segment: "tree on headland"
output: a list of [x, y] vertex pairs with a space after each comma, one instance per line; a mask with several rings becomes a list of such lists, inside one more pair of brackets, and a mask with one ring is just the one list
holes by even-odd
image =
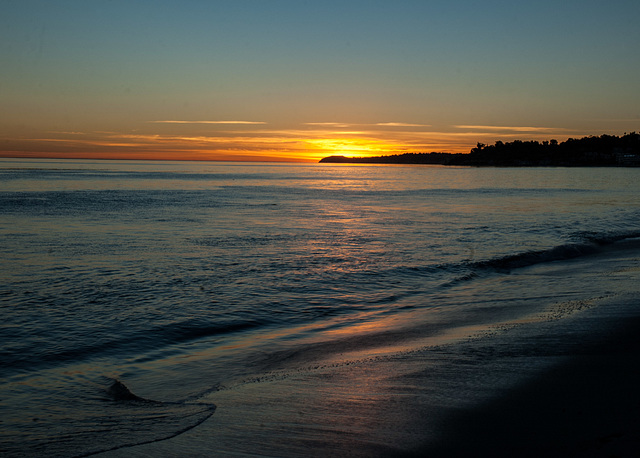
[[471, 165], [522, 166], [601, 166], [620, 165], [625, 156], [640, 155], [640, 134], [633, 132], [620, 137], [607, 135], [585, 137], [580, 139], [571, 138], [559, 144], [554, 138], [549, 142], [527, 141], [515, 140], [509, 143], [497, 142], [493, 145], [478, 144], [462, 162]]
[[479, 166], [640, 166], [640, 134], [633, 132], [620, 137], [609, 135], [591, 136], [578, 139], [570, 138], [561, 144], [555, 139], [541, 142], [516, 140], [506, 143], [497, 140], [494, 145], [486, 145], [480, 142], [467, 154], [456, 154], [440, 152], [424, 153], [408, 153], [384, 156], [348, 158], [344, 156], [333, 156], [324, 158], [319, 162], [334, 163], [406, 164], [474, 165]]

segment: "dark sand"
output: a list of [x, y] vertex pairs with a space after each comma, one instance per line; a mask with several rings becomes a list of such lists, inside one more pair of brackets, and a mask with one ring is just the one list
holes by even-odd
[[[390, 378], [384, 375], [378, 386], [373, 379], [362, 385], [363, 374], [383, 374], [386, 368], [397, 368], [396, 363], [382, 361], [350, 369], [346, 368], [267, 383], [258, 383], [236, 393], [232, 390], [211, 396], [220, 401], [219, 411], [201, 427], [168, 441], [118, 450], [105, 456], [309, 456], [416, 457], [639, 457], [640, 450], [640, 318], [618, 317], [592, 335], [564, 335], [572, 341], [568, 348], [559, 343], [548, 357], [555, 362], [549, 369], [521, 377], [521, 382], [492, 396], [490, 400], [447, 410], [448, 414], [435, 417], [429, 393], [402, 395], [411, 377]], [[475, 367], [480, 378], [492, 367], [499, 373], [495, 383], [527, 368], [507, 364], [501, 371], [495, 360]], [[413, 379], [421, 385], [429, 383], [429, 369]], [[547, 351], [533, 336], [525, 345]], [[411, 438], [429, 438], [422, 446]], [[482, 342], [471, 341], [469, 346], [478, 349]], [[495, 337], [485, 340], [492, 349]], [[224, 425], [228, 426], [221, 436], [217, 430]], [[367, 386], [375, 393], [367, 397]], [[477, 383], [486, 386], [487, 378]], [[537, 360], [542, 357], [537, 354], [530, 357]]]
[[505, 393], [498, 399], [472, 410], [448, 418], [442, 426], [444, 433], [439, 440], [408, 456], [447, 457], [483, 457], [640, 457], [640, 318], [627, 318], [621, 323], [578, 350], [575, 354], [568, 356], [564, 363]]

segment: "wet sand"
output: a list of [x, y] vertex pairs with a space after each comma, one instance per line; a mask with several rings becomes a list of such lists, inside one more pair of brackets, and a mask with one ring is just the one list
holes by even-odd
[[[325, 456], [398, 457], [613, 457], [632, 457], [640, 455], [640, 317], [617, 317], [591, 335], [583, 334], [589, 323], [602, 318], [596, 313], [589, 319], [579, 319], [572, 323], [563, 322], [554, 339], [548, 341], [548, 331], [530, 333], [526, 326], [504, 332], [502, 336], [491, 336], [403, 357], [365, 361], [344, 366], [305, 371], [282, 378], [278, 377], [211, 394], [218, 407], [215, 415], [200, 427], [171, 440], [112, 452], [109, 456]], [[521, 334], [525, 341], [517, 348], [513, 348], [513, 333]], [[581, 328], [574, 336], [566, 330], [575, 327]], [[500, 348], [502, 340], [508, 347]]]
[[640, 317], [628, 318], [591, 342], [565, 358], [561, 364], [543, 373], [522, 385], [506, 392], [498, 399], [468, 411], [452, 416], [442, 423], [443, 435], [436, 441], [407, 456], [452, 457], [482, 456], [503, 457], [640, 457]]

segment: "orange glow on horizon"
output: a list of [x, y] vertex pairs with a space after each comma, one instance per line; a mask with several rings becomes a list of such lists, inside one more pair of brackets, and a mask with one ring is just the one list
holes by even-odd
[[331, 139], [306, 140], [308, 143], [318, 150], [319, 153], [322, 152], [323, 156], [332, 155], [367, 156], [377, 156], [393, 154], [397, 154], [402, 147], [398, 145], [378, 140], [351, 138], [335, 138]]
[[46, 132], [37, 137], [5, 138], [0, 151], [0, 157], [102, 159], [219, 161], [251, 161], [316, 162], [325, 157], [337, 155], [351, 157], [367, 157], [411, 153], [445, 152], [454, 153], [467, 153], [479, 142], [491, 144], [498, 139], [547, 139], [551, 136], [559, 140], [568, 135], [556, 135], [547, 128], [523, 128], [505, 127], [497, 134], [498, 127], [474, 126], [455, 126], [445, 131], [419, 130], [417, 125], [390, 123], [367, 125], [368, 129], [356, 130], [345, 130], [356, 125], [343, 124], [338, 127], [332, 123], [314, 123], [309, 127], [298, 129], [270, 129], [247, 122], [244, 127], [230, 130], [222, 123], [204, 125], [224, 126], [202, 131], [203, 122], [185, 124], [173, 122], [152, 124], [164, 127], [146, 132], [138, 130], [126, 133], [102, 131], [86, 132]]

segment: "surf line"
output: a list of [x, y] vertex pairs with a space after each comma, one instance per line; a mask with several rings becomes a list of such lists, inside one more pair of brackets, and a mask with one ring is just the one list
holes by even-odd
[[182, 405], [201, 406], [209, 411], [203, 417], [194, 423], [166, 436], [145, 441], [122, 444], [106, 449], [96, 450], [78, 455], [76, 455], [76, 458], [86, 457], [110, 451], [141, 445], [164, 441], [178, 436], [198, 426], [211, 417], [217, 408], [216, 404], [210, 403], [170, 402], [164, 402], [146, 399], [136, 395], [123, 383], [115, 378], [112, 383], [105, 391], [107, 395], [114, 401], [119, 402], [154, 405], [154, 406], [171, 405]]

